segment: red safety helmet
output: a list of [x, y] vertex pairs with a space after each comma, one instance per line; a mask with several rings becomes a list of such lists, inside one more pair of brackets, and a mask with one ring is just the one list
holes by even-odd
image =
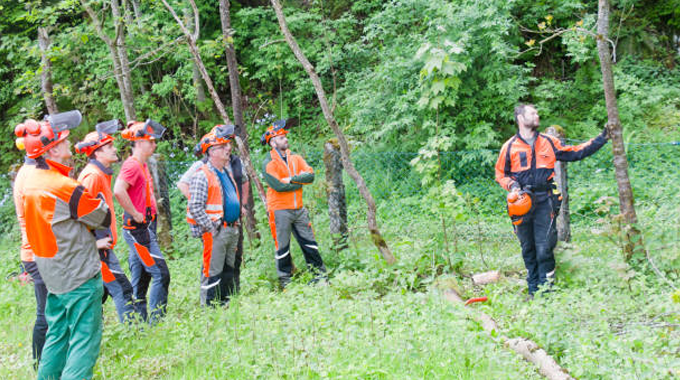
[[216, 125], [210, 132], [203, 137], [197, 145], [197, 151], [200, 151], [200, 153], [205, 154], [211, 146], [226, 144], [234, 139], [234, 131], [235, 129], [234, 125]]
[[524, 216], [525, 216], [531, 211], [532, 207], [532, 203], [531, 194], [523, 191], [517, 192], [514, 191], [507, 194], [507, 209], [513, 225], [519, 225], [523, 223]]
[[114, 141], [114, 137], [110, 136], [117, 131], [122, 125], [121, 121], [117, 119], [99, 123], [95, 127], [96, 130], [87, 134], [83, 140], [75, 145], [75, 149], [76, 153], [84, 154], [88, 156], [92, 155], [97, 149]]
[[273, 123], [265, 132], [261, 137], [261, 144], [264, 146], [268, 145], [270, 141], [273, 137], [284, 135], [288, 133], [288, 126], [286, 126], [286, 120], [278, 120]]
[[47, 116], [44, 121], [37, 121], [33, 119], [28, 119], [15, 127], [15, 134], [18, 138], [16, 144], [19, 149], [23, 146], [26, 151], [26, 156], [30, 158], [37, 158], [67, 138], [70, 130], [79, 126], [82, 120], [82, 115], [78, 110], [75, 110]]
[[127, 128], [121, 132], [121, 138], [132, 141], [143, 140], [160, 139], [166, 130], [161, 124], [148, 118], [145, 122], [137, 121], [131, 121], [127, 123]]

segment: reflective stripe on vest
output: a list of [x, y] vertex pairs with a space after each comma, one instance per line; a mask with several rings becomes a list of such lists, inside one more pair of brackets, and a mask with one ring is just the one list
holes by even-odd
[[[207, 164], [205, 164], [200, 168], [204, 173], [208, 182], [208, 197], [206, 202], [205, 211], [212, 221], [218, 221], [224, 216], [222, 189], [217, 175], [210, 170]], [[189, 211], [189, 206], [187, 205], [186, 219], [189, 224], [195, 225], [196, 223]]]

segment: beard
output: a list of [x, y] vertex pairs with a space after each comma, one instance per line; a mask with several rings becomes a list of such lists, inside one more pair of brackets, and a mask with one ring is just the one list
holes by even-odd
[[530, 128], [530, 129], [534, 131], [538, 130], [538, 129], [540, 125], [539, 121], [534, 121], [526, 126]]

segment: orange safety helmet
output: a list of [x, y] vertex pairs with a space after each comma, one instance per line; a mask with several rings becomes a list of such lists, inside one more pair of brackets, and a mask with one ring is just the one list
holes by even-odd
[[117, 131], [122, 125], [121, 121], [117, 119], [99, 123], [95, 127], [96, 130], [87, 134], [83, 140], [75, 145], [75, 149], [76, 153], [84, 154], [88, 156], [92, 155], [97, 149], [114, 141], [114, 137], [110, 136]]
[[166, 130], [161, 124], [148, 118], [145, 122], [137, 121], [129, 121], [127, 124], [127, 128], [120, 133], [122, 138], [130, 141], [143, 140], [160, 139]]
[[513, 191], [507, 194], [507, 209], [513, 225], [518, 225], [522, 224], [524, 216], [525, 216], [531, 211], [532, 207], [532, 202], [531, 193], [523, 191], [517, 192]]
[[288, 133], [288, 126], [286, 126], [286, 120], [281, 119], [274, 122], [265, 132], [261, 137], [261, 144], [264, 146], [268, 145], [270, 141], [273, 137], [284, 135]]
[[15, 127], [15, 134], [18, 138], [15, 143], [19, 149], [23, 146], [26, 151], [26, 156], [33, 159], [39, 157], [53, 147], [67, 138], [71, 129], [75, 128], [80, 125], [82, 118], [80, 111], [74, 110], [57, 114], [46, 116], [45, 120], [40, 122], [33, 119], [28, 119]]
[[211, 146], [226, 144], [231, 141], [234, 137], [234, 132], [235, 128], [234, 125], [216, 125], [210, 132], [203, 137], [197, 145], [197, 149], [200, 153], [205, 154]]

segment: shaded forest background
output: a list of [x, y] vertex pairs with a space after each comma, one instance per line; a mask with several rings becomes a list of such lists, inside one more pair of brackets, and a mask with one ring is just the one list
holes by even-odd
[[[597, 6], [594, 2], [571, 0], [535, 1], [408, 0], [396, 1], [360, 0], [284, 1], [289, 27], [321, 77], [334, 106], [337, 119], [355, 147], [379, 151], [458, 150], [498, 147], [515, 129], [511, 110], [521, 100], [538, 104], [544, 127], [554, 123], [566, 127], [567, 138], [582, 139], [595, 134], [607, 122], [595, 39], [580, 30], [595, 30]], [[57, 1], [1, 1], [0, 10], [0, 126], [1, 168], [20, 162], [21, 152], [14, 148], [13, 127], [27, 117], [40, 118], [47, 113], [41, 90], [42, 66], [37, 29], [47, 29], [51, 43], [45, 53], [51, 63], [53, 94], [59, 110], [80, 109], [87, 120], [73, 135], [80, 138], [99, 121], [125, 117], [109, 51], [78, 0]], [[139, 119], [154, 118], [170, 129], [159, 151], [186, 161], [196, 138], [221, 120], [194, 65], [179, 28], [160, 0], [120, 0], [121, 19], [125, 27], [125, 46], [130, 62], [135, 110]], [[680, 43], [680, 5], [678, 1], [625, 0], [612, 2], [611, 33], [616, 49], [615, 73], [622, 122], [629, 141], [677, 141], [680, 122], [680, 70], [677, 66]], [[321, 142], [333, 135], [324, 120], [311, 82], [284, 41], [268, 1], [231, 1], [232, 36], [243, 94], [244, 121], [251, 147], [257, 154], [259, 137], [269, 121], [279, 118], [293, 119], [296, 143], [321, 148]], [[225, 105], [232, 104], [218, 1], [197, 1], [200, 15], [199, 51]], [[110, 37], [116, 36], [110, 1], [89, 1]], [[189, 2], [170, 2], [188, 23], [192, 17]]]

